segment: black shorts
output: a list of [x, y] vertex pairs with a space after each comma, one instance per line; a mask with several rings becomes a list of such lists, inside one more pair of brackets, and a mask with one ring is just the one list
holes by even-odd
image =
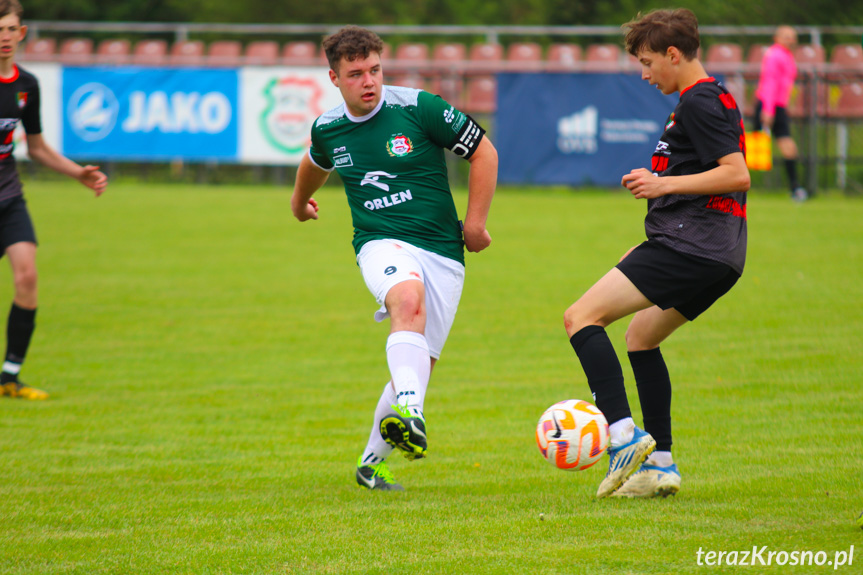
[[17, 196], [0, 202], [0, 258], [4, 254], [6, 249], [11, 245], [20, 242], [30, 242], [36, 244], [37, 240], [34, 227], [26, 206], [26, 202], [22, 196]]
[[[789, 116], [785, 107], [776, 106], [771, 134], [774, 138], [789, 137], [791, 136]], [[755, 105], [754, 116], [754, 122], [753, 127], [754, 131], [762, 131], [763, 127], [761, 121], [761, 114], [763, 107], [762, 101], [757, 100]]]
[[616, 266], [636, 287], [649, 301], [664, 310], [673, 308], [691, 321], [706, 310], [717, 300], [731, 289], [740, 276], [735, 270], [726, 264], [707, 259], [680, 253], [657, 242], [649, 240], [639, 245], [622, 261]]

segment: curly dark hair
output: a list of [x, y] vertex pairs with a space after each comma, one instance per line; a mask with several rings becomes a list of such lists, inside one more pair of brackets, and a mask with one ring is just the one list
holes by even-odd
[[330, 67], [334, 72], [338, 73], [338, 66], [343, 58], [348, 61], [367, 58], [371, 52], [382, 53], [384, 44], [380, 37], [372, 31], [356, 26], [347, 26], [324, 39], [322, 44]]
[[654, 52], [665, 53], [669, 47], [673, 46], [679, 49], [687, 60], [692, 60], [696, 58], [700, 44], [697, 19], [694, 13], [687, 9], [662, 9], [652, 11], [642, 16], [640, 12], [636, 18], [621, 27], [626, 31], [624, 39], [626, 50], [635, 57], [640, 50], [644, 49]]

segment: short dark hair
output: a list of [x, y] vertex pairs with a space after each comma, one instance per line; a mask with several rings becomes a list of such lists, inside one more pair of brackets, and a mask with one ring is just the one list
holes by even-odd
[[324, 39], [322, 45], [326, 55], [330, 68], [337, 73], [342, 57], [348, 61], [367, 58], [371, 52], [382, 53], [384, 44], [380, 37], [370, 30], [356, 26], [347, 26]]
[[700, 42], [697, 19], [694, 13], [687, 9], [663, 9], [651, 11], [643, 16], [640, 12], [636, 18], [622, 26], [625, 31], [625, 46], [627, 51], [634, 56], [641, 50], [645, 49], [654, 52], [665, 53], [669, 47], [676, 46], [688, 61], [697, 58]]
[[0, 0], [0, 17], [4, 17], [11, 14], [18, 16], [19, 20], [23, 18], [23, 8], [18, 0]]

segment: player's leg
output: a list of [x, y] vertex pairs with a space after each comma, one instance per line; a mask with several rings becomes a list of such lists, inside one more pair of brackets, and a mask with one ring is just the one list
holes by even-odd
[[[38, 400], [48, 399], [48, 394], [41, 390], [22, 384], [19, 380], [19, 373], [27, 353], [35, 327], [35, 320], [37, 305], [37, 277], [35, 236], [33, 241], [18, 241], [6, 247], [5, 254], [9, 260], [14, 282], [14, 297], [7, 320], [7, 345], [0, 379], [3, 395], [25, 399]], [[29, 215], [26, 222], [29, 226]]]
[[635, 379], [642, 411], [644, 428], [656, 441], [656, 449], [638, 470], [613, 495], [623, 497], [649, 497], [673, 495], [679, 490], [681, 481], [680, 476], [671, 454], [672, 437], [670, 412], [672, 391], [669, 373], [659, 347], [661, 343], [677, 329], [689, 321], [674, 308], [664, 310], [654, 306], [636, 313], [626, 333], [628, 355]]
[[604, 328], [616, 320], [653, 305], [618, 268], [613, 268], [564, 313], [565, 325], [572, 346], [580, 360], [597, 407], [603, 412], [609, 423], [610, 446], [609, 451], [610, 460], [609, 471], [597, 493], [597, 497], [606, 497], [612, 493], [633, 473], [654, 447], [653, 439], [646, 433], [635, 427], [626, 395], [621, 365]]
[[798, 149], [796, 144], [791, 135], [790, 123], [786, 108], [781, 107], [777, 107], [774, 122], [774, 126], [773, 135], [783, 160], [784, 165], [792, 198], [797, 201], [806, 201], [809, 197], [809, 193], [804, 187], [800, 185], [798, 174]]

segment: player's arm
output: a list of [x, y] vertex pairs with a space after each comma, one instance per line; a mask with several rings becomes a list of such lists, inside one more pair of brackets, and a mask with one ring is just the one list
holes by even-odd
[[307, 153], [302, 159], [298, 168], [294, 189], [291, 199], [291, 208], [294, 216], [301, 222], [311, 219], [318, 219], [318, 204], [311, 196], [324, 185], [328, 178], [329, 172], [317, 166], [311, 159]]
[[478, 252], [488, 247], [491, 242], [491, 237], [486, 228], [487, 220], [496, 186], [498, 169], [498, 156], [495, 148], [488, 138], [482, 137], [474, 153], [467, 159], [470, 163], [468, 206], [465, 218], [463, 233], [466, 247], [471, 252]]
[[107, 186], [107, 176], [99, 170], [98, 166], [89, 165], [82, 166], [60, 154], [46, 143], [41, 133], [31, 134], [26, 135], [29, 156], [35, 161], [57, 172], [73, 178], [94, 191], [97, 197], [103, 193]]
[[750, 186], [750, 175], [743, 154], [738, 151], [717, 159], [718, 166], [705, 172], [689, 175], [660, 177], [645, 168], [636, 169], [623, 176], [621, 183], [637, 198], [651, 199], [670, 194], [693, 194], [716, 195], [747, 191]]

